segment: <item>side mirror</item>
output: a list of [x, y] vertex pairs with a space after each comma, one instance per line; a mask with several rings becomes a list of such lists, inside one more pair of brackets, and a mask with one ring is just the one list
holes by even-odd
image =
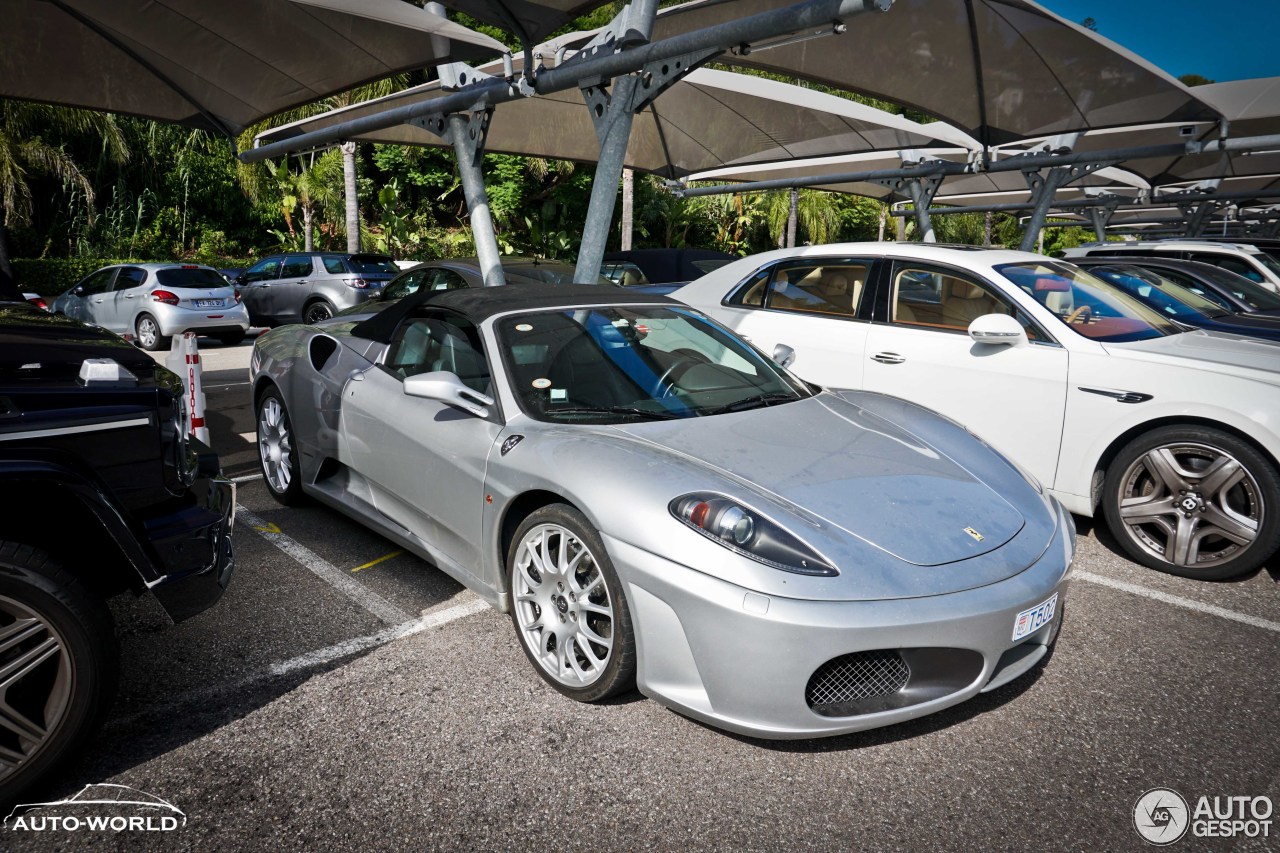
[[407, 377], [404, 381], [404, 391], [406, 395], [436, 400], [454, 406], [478, 417], [488, 417], [489, 411], [488, 407], [494, 404], [494, 399], [475, 391], [464, 384], [455, 373], [445, 371], [435, 371]]
[[71, 294], [77, 297], [82, 297], [85, 293], [85, 289], [83, 285], [79, 285], [72, 289]]
[[790, 367], [794, 362], [796, 358], [795, 350], [791, 347], [785, 344], [779, 343], [775, 347], [771, 356], [775, 362], [785, 369]]
[[970, 337], [978, 344], [1024, 346], [1029, 343], [1025, 330], [1013, 316], [1002, 314], [987, 314], [977, 318], [970, 323], [968, 330]]

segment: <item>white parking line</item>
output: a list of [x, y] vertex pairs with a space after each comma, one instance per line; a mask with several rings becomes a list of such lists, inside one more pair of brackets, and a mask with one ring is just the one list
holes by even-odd
[[1280, 623], [1179, 596], [1084, 571], [1076, 571], [1074, 577], [1078, 579], [1168, 604], [1234, 621], [1280, 634]]
[[231, 482], [238, 484], [260, 479], [262, 478], [261, 472], [251, 474], [243, 475], [231, 478]]
[[280, 531], [278, 527], [265, 521], [244, 507], [237, 505], [237, 514], [241, 520], [278, 548], [373, 615], [390, 625], [395, 625], [410, 620], [409, 614], [367, 588], [361, 583]]

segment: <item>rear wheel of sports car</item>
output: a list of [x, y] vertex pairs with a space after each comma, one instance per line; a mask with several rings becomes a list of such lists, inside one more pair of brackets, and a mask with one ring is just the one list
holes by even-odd
[[598, 533], [578, 510], [565, 504], [554, 504], [535, 511], [517, 529], [507, 562], [513, 600], [512, 619], [524, 651], [544, 679], [564, 695], [582, 702], [601, 701], [633, 687], [635, 675], [635, 646], [628, 606], [619, 580]]
[[93, 730], [114, 691], [118, 660], [114, 632], [106, 606], [44, 552], [22, 543], [0, 542], [0, 803], [10, 802], [24, 789], [73, 755]]
[[1163, 427], [1133, 440], [1120, 451], [1107, 472], [1103, 499], [1105, 516], [1112, 532], [1132, 559], [1149, 567], [1185, 577], [1213, 580], [1235, 576], [1255, 569], [1273, 554], [1280, 543], [1280, 477], [1272, 464], [1252, 446], [1224, 431], [1197, 427]]
[[135, 335], [138, 345], [145, 350], [154, 351], [168, 349], [171, 343], [171, 338], [162, 335], [158, 321], [149, 314], [143, 313], [137, 319], [135, 325]]
[[278, 389], [270, 387], [259, 396], [257, 408], [257, 433], [260, 461], [264, 479], [273, 497], [279, 502], [287, 506], [294, 506], [306, 502], [301, 487], [301, 478], [291, 421]]

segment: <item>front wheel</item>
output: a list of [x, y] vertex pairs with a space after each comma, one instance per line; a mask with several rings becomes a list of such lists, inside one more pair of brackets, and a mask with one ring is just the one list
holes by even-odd
[[301, 484], [301, 475], [292, 427], [288, 412], [277, 388], [270, 387], [259, 397], [257, 409], [257, 436], [261, 466], [264, 479], [273, 498], [283, 505], [295, 506], [305, 502]]
[[78, 752], [80, 746], [92, 732], [114, 693], [118, 663], [115, 636], [105, 603], [88, 591], [47, 554], [26, 544], [0, 541], [0, 803], [11, 804], [20, 793]]
[[578, 510], [565, 504], [553, 504], [535, 511], [519, 525], [507, 558], [512, 604], [512, 620], [525, 653], [542, 677], [561, 693], [584, 703], [600, 701], [632, 688], [635, 679], [636, 654], [629, 610], [620, 582], [597, 531]]
[[139, 316], [135, 324], [135, 335], [139, 346], [145, 350], [152, 351], [168, 349], [171, 343], [171, 338], [161, 334], [161, 329], [157, 320], [149, 314], [144, 313]]
[[1129, 556], [1143, 565], [1183, 577], [1208, 580], [1229, 578], [1255, 569], [1275, 553], [1280, 541], [1280, 477], [1271, 462], [1249, 444], [1221, 430], [1197, 427], [1162, 427], [1133, 440], [1120, 451], [1108, 469], [1104, 485], [1103, 508], [1110, 529]]

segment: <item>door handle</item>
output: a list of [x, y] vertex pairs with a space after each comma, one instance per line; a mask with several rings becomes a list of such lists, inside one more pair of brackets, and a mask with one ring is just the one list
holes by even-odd
[[128, 299], [132, 299], [136, 298], [136, 294], [125, 294], [124, 298]]
[[893, 365], [904, 363], [906, 358], [896, 353], [888, 352], [881, 352], [872, 356], [871, 359], [880, 363]]
[[310, 283], [306, 280], [304, 279], [296, 282], [298, 284], [306, 284]]
[[104, 300], [101, 298], [97, 298], [92, 300], [95, 304], [99, 304], [103, 303]]

